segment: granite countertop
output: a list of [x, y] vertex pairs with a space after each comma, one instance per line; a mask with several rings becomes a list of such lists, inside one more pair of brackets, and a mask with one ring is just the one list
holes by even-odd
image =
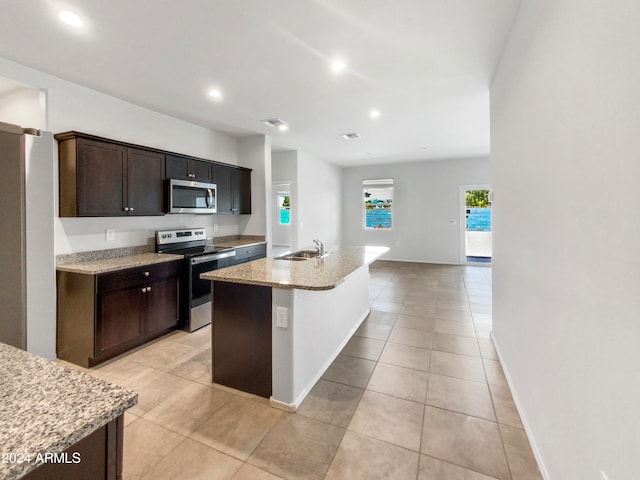
[[153, 253], [143, 253], [141, 254], [111, 258], [107, 258], [76, 263], [60, 264], [55, 267], [59, 271], [63, 271], [86, 274], [96, 274], [114, 271], [128, 268], [170, 261], [183, 259], [182, 255], [163, 254]]
[[[48, 452], [59, 453], [115, 418], [137, 403], [137, 393], [108, 383], [88, 374], [40, 357], [0, 342], [0, 426], [0, 444], [3, 454], [35, 455]], [[0, 461], [0, 480], [16, 480], [39, 466], [33, 459], [19, 463]]]
[[[158, 254], [149, 250], [154, 248], [143, 244], [139, 246], [58, 255], [56, 259], [56, 270], [61, 271], [93, 275], [129, 268], [182, 259], [183, 255], [165, 254]], [[262, 244], [266, 243], [263, 236], [233, 235], [214, 238], [214, 245], [223, 248], [236, 248]]]
[[214, 245], [218, 247], [229, 248], [236, 248], [249, 246], [263, 244], [267, 242], [264, 240], [259, 240], [252, 238], [240, 238], [238, 239], [226, 240], [216, 241], [214, 238]]
[[342, 282], [347, 276], [363, 266], [369, 264], [388, 251], [388, 247], [350, 247], [340, 246], [326, 249], [329, 255], [321, 259], [315, 258], [299, 261], [291, 261], [274, 258], [266, 258], [201, 274], [202, 279], [245, 284], [268, 286], [287, 289], [328, 290], [334, 288]]

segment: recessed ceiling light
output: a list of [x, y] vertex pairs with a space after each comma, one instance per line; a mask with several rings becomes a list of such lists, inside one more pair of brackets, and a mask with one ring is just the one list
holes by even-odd
[[352, 140], [360, 138], [360, 136], [359, 134], [355, 132], [350, 132], [352, 133], [345, 133], [341, 134], [341, 137], [347, 140]]
[[287, 131], [289, 127], [285, 124], [281, 124], [283, 125], [279, 125], [278, 128], [281, 131]]
[[211, 89], [210, 91], [209, 89], [208, 95], [213, 98], [218, 99], [222, 98], [222, 94], [220, 90], [216, 89]]
[[344, 70], [346, 66], [344, 62], [344, 61], [338, 59], [331, 61], [331, 69], [335, 72], [340, 72]]
[[64, 10], [59, 13], [59, 19], [66, 24], [76, 28], [82, 27], [84, 22], [78, 15], [70, 11]]
[[379, 110], [375, 110], [375, 109], [370, 111], [369, 116], [372, 118], [376, 118], [380, 117], [381, 114]]

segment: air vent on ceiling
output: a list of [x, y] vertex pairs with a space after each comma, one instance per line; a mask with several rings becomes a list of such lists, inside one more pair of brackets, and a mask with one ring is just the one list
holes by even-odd
[[268, 126], [280, 129], [281, 130], [285, 130], [289, 127], [288, 126], [285, 122], [278, 118], [272, 118], [274, 119], [269, 119], [261, 120], [261, 122]]
[[345, 133], [341, 134], [341, 137], [347, 140], [352, 140], [360, 138], [360, 135], [357, 133], [353, 132], [351, 133]]

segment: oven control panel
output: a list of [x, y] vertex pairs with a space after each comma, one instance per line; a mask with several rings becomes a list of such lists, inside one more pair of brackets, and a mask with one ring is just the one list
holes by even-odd
[[175, 230], [159, 231], [156, 232], [156, 245], [164, 245], [183, 242], [205, 240], [205, 228], [196, 228], [194, 229]]

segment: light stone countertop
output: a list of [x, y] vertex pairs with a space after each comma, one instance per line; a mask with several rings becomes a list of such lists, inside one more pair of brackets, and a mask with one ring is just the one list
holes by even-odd
[[129, 268], [183, 259], [182, 255], [150, 253], [144, 253], [142, 254], [95, 260], [83, 262], [64, 264], [62, 265], [58, 264], [56, 268], [59, 271], [64, 271], [76, 273], [89, 274], [89, 275], [109, 272]]
[[[37, 356], [6, 344], [0, 343], [0, 441], [1, 453], [28, 454], [60, 453], [89, 434], [121, 415], [124, 411], [137, 403], [137, 393], [109, 383], [85, 373]], [[40, 465], [32, 462], [0, 462], [0, 480], [11, 480], [19, 478]]]
[[267, 243], [265, 240], [245, 239], [224, 240], [220, 241], [217, 241], [216, 242], [214, 238], [214, 246], [218, 247], [227, 248], [237, 248], [256, 245]]
[[273, 258], [265, 258], [234, 266], [204, 273], [200, 275], [202, 279], [235, 283], [267, 286], [288, 289], [321, 290], [328, 290], [336, 287], [349, 275], [358, 269], [372, 262], [388, 251], [387, 247], [366, 246], [362, 247], [341, 246], [327, 248], [329, 255], [321, 259], [315, 258], [299, 261], [292, 261]]

